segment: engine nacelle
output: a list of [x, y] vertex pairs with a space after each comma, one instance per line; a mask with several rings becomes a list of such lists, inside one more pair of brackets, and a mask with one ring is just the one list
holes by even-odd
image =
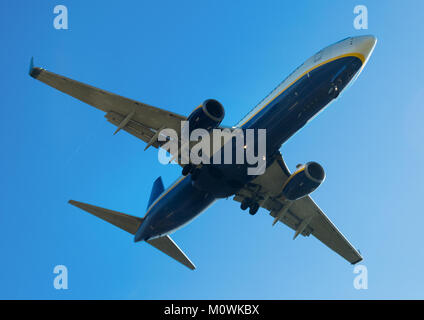
[[190, 114], [187, 120], [189, 121], [189, 126], [190, 132], [195, 129], [201, 128], [205, 129], [209, 131], [219, 126], [225, 115], [224, 107], [217, 100], [209, 99], [205, 101]]
[[324, 170], [321, 165], [315, 162], [308, 162], [307, 164], [302, 166], [295, 171], [287, 180], [282, 190], [282, 194], [286, 199], [294, 201], [310, 194], [323, 182], [325, 178], [325, 174]]

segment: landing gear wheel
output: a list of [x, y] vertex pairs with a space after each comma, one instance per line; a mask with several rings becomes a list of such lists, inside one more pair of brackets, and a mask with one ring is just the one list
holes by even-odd
[[259, 208], [259, 204], [255, 203], [254, 203], [250, 206], [249, 213], [249, 214], [254, 215], [258, 212]]
[[249, 206], [249, 201], [245, 199], [246, 200], [243, 200], [240, 206], [241, 210], [245, 211]]
[[341, 91], [340, 88], [342, 88], [343, 81], [342, 80], [342, 79], [337, 79], [331, 86], [328, 93], [333, 98], [331, 99], [336, 99], [339, 95]]
[[190, 172], [192, 170], [192, 166], [189, 164], [187, 165], [185, 165], [182, 170], [182, 174], [183, 176], [187, 176]]
[[335, 85], [333, 94], [333, 98], [335, 99], [339, 96], [340, 92], [340, 91], [337, 85]]

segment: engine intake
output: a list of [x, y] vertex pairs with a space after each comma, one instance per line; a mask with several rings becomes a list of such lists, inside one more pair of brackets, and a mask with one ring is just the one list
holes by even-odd
[[209, 131], [219, 126], [223, 119], [225, 115], [225, 111], [221, 103], [216, 100], [212, 99], [206, 100], [190, 114], [188, 118], [190, 131], [196, 129], [201, 128], [205, 129]]
[[286, 199], [294, 201], [308, 195], [314, 191], [323, 182], [325, 178], [325, 174], [324, 170], [321, 165], [315, 162], [308, 162], [306, 165], [302, 166], [297, 170], [289, 177], [284, 185], [282, 190], [282, 194]]

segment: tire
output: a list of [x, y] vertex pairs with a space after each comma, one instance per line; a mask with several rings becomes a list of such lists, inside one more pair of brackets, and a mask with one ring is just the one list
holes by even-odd
[[245, 211], [249, 206], [248, 201], [244, 200], [243, 200], [240, 206], [241, 210]]
[[252, 216], [256, 214], [257, 213], [259, 209], [259, 205], [256, 203], [255, 203], [251, 205], [249, 210], [249, 214], [253, 215]]

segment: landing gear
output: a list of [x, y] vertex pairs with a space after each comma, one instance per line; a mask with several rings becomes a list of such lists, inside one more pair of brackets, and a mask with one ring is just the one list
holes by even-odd
[[259, 208], [259, 204], [258, 203], [254, 203], [250, 206], [249, 213], [249, 214], [253, 216], [254, 215], [258, 212]]
[[329, 90], [328, 94], [334, 99], [336, 99], [339, 95], [341, 91], [342, 84], [342, 80], [341, 79], [337, 79], [332, 85]]
[[193, 168], [191, 164], [188, 164], [184, 166], [182, 170], [182, 174], [183, 176], [187, 176], [192, 170]]
[[246, 200], [243, 200], [240, 206], [241, 210], [245, 211], [245, 210], [249, 208], [249, 203], [248, 199], [244, 199]]
[[340, 94], [338, 86], [335, 84], [333, 84], [330, 88], [328, 93], [333, 99], [338, 98], [336, 97]]
[[339, 87], [336, 85], [334, 88], [333, 98], [335, 99], [339, 96], [340, 92]]
[[254, 215], [258, 212], [259, 206], [259, 204], [253, 201], [251, 201], [253, 200], [248, 198], [243, 200], [240, 206], [240, 208], [244, 211], [249, 208], [249, 214]]

